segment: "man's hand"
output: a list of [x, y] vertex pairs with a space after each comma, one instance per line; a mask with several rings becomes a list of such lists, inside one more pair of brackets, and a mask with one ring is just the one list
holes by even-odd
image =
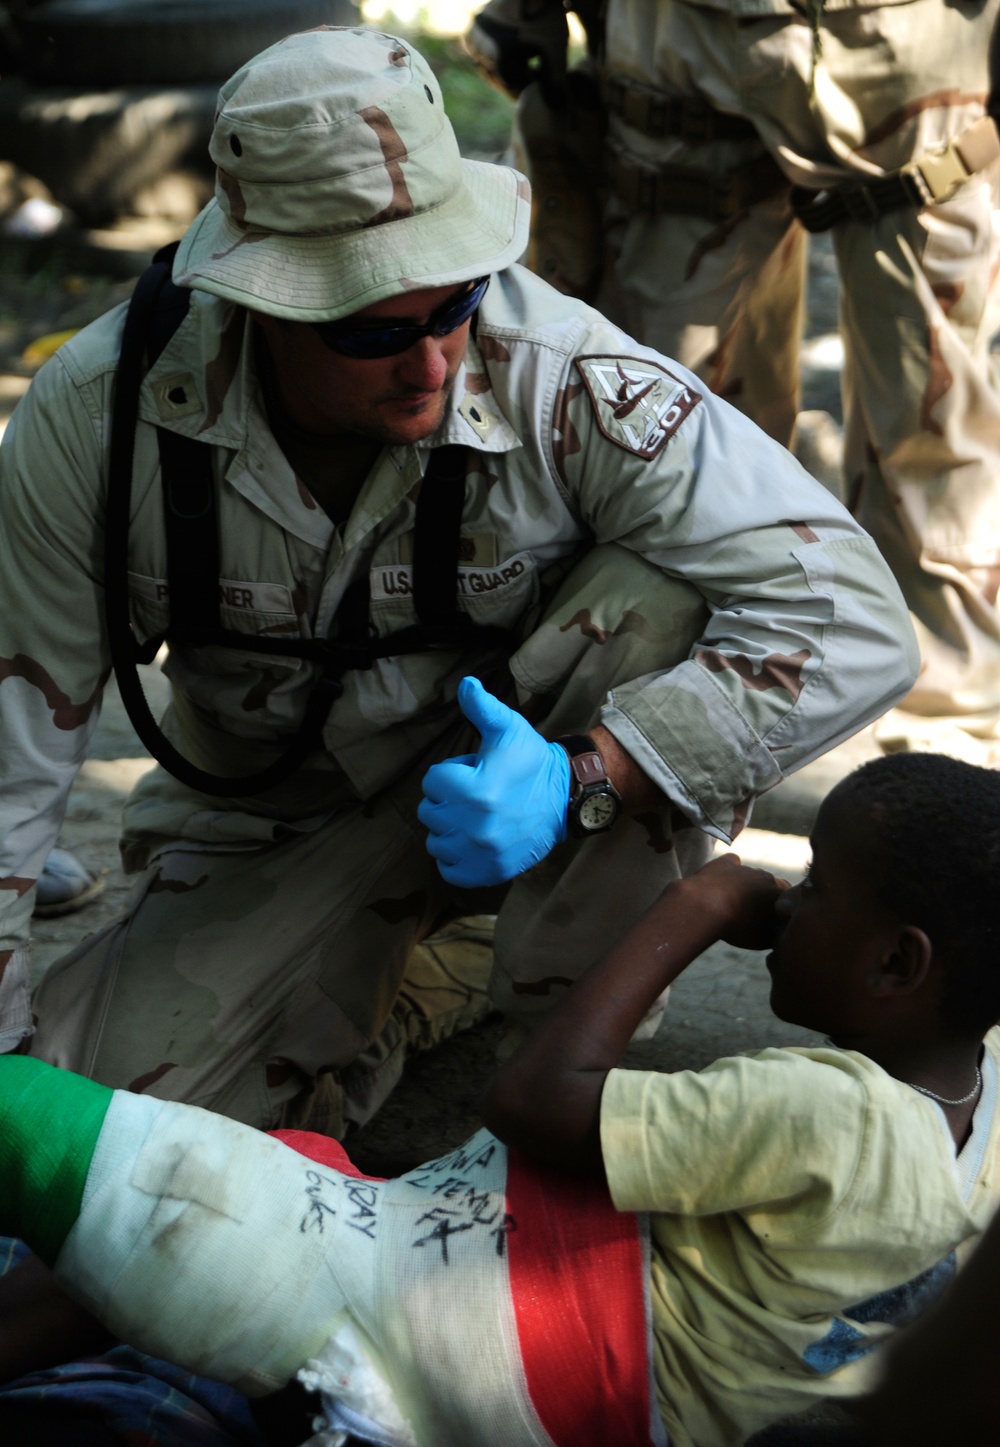
[[545, 99], [550, 106], [558, 106], [564, 93], [567, 65], [568, 30], [566, 16], [561, 0], [494, 0], [474, 17], [464, 45], [486, 79], [515, 100], [532, 80], [539, 80]]
[[715, 920], [718, 938], [731, 945], [750, 950], [764, 950], [773, 947], [780, 925], [774, 906], [781, 893], [790, 887], [789, 882], [761, 869], [744, 866], [737, 855], [726, 854], [712, 860], [683, 882], [694, 906]]
[[509, 880], [539, 862], [566, 837], [570, 781], [569, 761], [561, 746], [546, 742], [522, 717], [485, 691], [477, 678], [467, 677], [459, 684], [458, 701], [464, 715], [483, 736], [478, 753], [455, 757], [430, 767], [423, 781], [425, 797], [418, 809], [418, 817], [430, 833], [426, 844], [446, 882], [466, 888], [493, 885]]

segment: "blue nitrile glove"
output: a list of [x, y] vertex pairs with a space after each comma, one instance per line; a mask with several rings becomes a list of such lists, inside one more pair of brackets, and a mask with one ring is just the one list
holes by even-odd
[[466, 888], [498, 884], [512, 878], [536, 864], [566, 837], [570, 782], [569, 760], [562, 746], [545, 741], [521, 716], [488, 693], [475, 677], [464, 677], [458, 688], [458, 701], [464, 715], [483, 736], [478, 752], [449, 759], [430, 768], [422, 781], [425, 796], [418, 809], [418, 818], [429, 830], [427, 846], [446, 882]]

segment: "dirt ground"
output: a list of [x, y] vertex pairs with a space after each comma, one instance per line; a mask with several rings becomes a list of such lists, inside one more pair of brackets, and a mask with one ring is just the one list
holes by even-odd
[[[171, 234], [171, 225], [148, 220], [124, 224], [109, 233], [71, 233], [38, 243], [0, 237], [0, 429], [11, 414], [39, 364], [38, 340], [82, 325], [126, 297], [146, 257]], [[382, 1111], [350, 1144], [360, 1167], [378, 1174], [391, 1174], [458, 1143], [478, 1125], [478, 1104], [503, 1027], [493, 1020], [410, 1063], [404, 1081]], [[140, 773], [151, 766], [111, 684], [91, 755], [72, 790], [60, 842], [104, 876], [104, 893], [82, 912], [62, 919], [35, 922], [33, 967], [36, 978], [67, 949], [112, 918], [122, 907], [130, 887], [118, 863], [117, 832], [122, 800]], [[767, 1005], [767, 978], [759, 957], [718, 946], [696, 963], [675, 987], [658, 1038], [634, 1051], [633, 1064], [698, 1068], [723, 1054], [812, 1038], [773, 1019]], [[812, 254], [799, 454], [809, 468], [835, 488], [840, 442], [839, 368], [841, 356], [836, 328], [836, 278], [831, 250], [821, 239]], [[779, 787], [758, 806], [754, 824], [740, 839], [740, 856], [796, 879], [808, 856], [807, 834], [818, 801], [841, 774], [876, 751], [867, 732]], [[166, 682], [155, 666], [146, 670], [146, 686], [155, 708], [166, 700]]]

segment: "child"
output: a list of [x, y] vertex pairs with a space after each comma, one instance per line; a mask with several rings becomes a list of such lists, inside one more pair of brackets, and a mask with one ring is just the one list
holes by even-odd
[[[450, 1447], [626, 1447], [669, 1439], [674, 1447], [725, 1447], [825, 1396], [847, 1396], [863, 1388], [870, 1350], [933, 1298], [987, 1223], [1000, 1195], [1000, 1129], [996, 1108], [1000, 987], [993, 899], [1000, 857], [1000, 775], [935, 755], [895, 755], [864, 766], [835, 789], [818, 813], [809, 878], [793, 889], [726, 856], [670, 886], [635, 928], [571, 990], [495, 1080], [486, 1103], [490, 1133], [394, 1182], [375, 1182], [309, 1159], [245, 1127], [183, 1106], [112, 1091], [23, 1058], [0, 1060], [0, 1227], [25, 1234], [70, 1291], [120, 1337], [254, 1394], [275, 1390], [294, 1376], [323, 1391], [329, 1429], [314, 1440], [334, 1444], [341, 1428], [373, 1442]], [[722, 1060], [700, 1073], [625, 1072], [614, 1067], [648, 1005], [716, 939], [766, 949], [776, 1014], [829, 1035], [829, 1044]]]

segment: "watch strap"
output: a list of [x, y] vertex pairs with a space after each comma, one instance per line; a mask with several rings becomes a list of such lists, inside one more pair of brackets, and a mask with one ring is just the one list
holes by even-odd
[[603, 760], [592, 739], [586, 735], [574, 734], [559, 737], [556, 741], [567, 753], [573, 782], [572, 796], [584, 788], [597, 784], [610, 783]]

